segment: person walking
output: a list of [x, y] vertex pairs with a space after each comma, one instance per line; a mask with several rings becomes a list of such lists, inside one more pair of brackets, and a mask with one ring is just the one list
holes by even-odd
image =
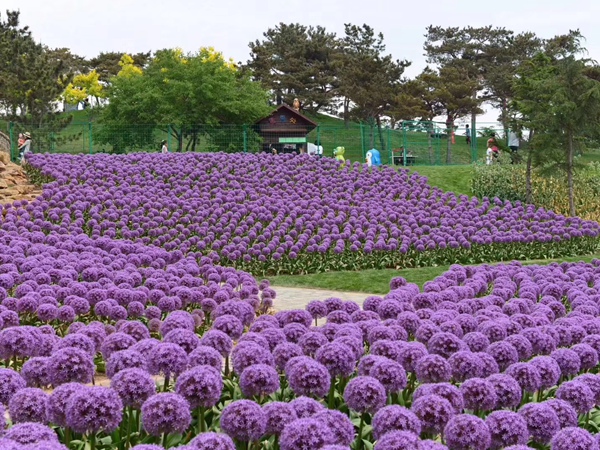
[[168, 141], [164, 140], [161, 143], [161, 153], [165, 154], [168, 153], [169, 153], [167, 142]]
[[466, 143], [467, 145], [471, 145], [471, 130], [469, 124], [466, 124], [466, 128], [465, 132], [466, 138]]
[[26, 131], [23, 135], [23, 139], [22, 143], [18, 146], [20, 156], [20, 160], [26, 159], [27, 157], [31, 152], [31, 142], [32, 142], [30, 133]]

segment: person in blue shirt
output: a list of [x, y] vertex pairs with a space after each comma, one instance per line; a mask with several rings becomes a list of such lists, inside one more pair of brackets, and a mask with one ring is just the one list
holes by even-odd
[[366, 153], [366, 161], [368, 166], [381, 166], [381, 158], [380, 153], [377, 149], [373, 148]]

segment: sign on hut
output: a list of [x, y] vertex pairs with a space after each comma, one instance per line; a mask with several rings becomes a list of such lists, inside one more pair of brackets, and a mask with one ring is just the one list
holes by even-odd
[[255, 130], [263, 139], [263, 151], [274, 153], [300, 153], [302, 149], [307, 150], [307, 136], [313, 129], [317, 127], [317, 124], [302, 114], [297, 110], [287, 105], [283, 104], [276, 108], [270, 115], [260, 120], [255, 123]]

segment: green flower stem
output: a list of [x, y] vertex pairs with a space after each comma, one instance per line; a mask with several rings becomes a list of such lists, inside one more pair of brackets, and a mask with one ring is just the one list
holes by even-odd
[[201, 406], [197, 408], [198, 424], [198, 432], [199, 434], [206, 431], [205, 414], [205, 408]]
[[331, 377], [331, 382], [328, 399], [328, 408], [330, 409], [334, 409], [335, 391], [335, 377]]

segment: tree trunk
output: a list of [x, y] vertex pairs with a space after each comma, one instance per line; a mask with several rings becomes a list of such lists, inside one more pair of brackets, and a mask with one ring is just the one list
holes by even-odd
[[452, 138], [453, 124], [453, 120], [449, 117], [446, 123], [447, 133], [447, 149], [446, 162], [447, 164], [451, 164], [452, 160]]
[[343, 104], [343, 112], [344, 124], [345, 128], [349, 128], [349, 106], [350, 100], [348, 97], [344, 97]]
[[532, 186], [531, 182], [532, 168], [532, 149], [531, 146], [528, 150], [528, 153], [526, 167], [526, 204], [532, 204]]
[[573, 134], [572, 130], [568, 130], [568, 144], [567, 167], [568, 193], [569, 207], [570, 215], [574, 218], [576, 214], [574, 202], [573, 168], [574, 150], [574, 145]]

